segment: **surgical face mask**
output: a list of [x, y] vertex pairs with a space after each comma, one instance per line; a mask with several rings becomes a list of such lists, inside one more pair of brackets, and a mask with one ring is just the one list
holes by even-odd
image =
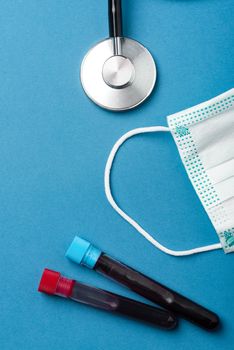
[[[225, 93], [208, 101], [191, 108], [167, 117], [168, 127], [157, 126], [134, 129], [122, 136], [115, 144], [108, 158], [105, 170], [105, 192], [108, 200], [112, 206], [117, 212], [149, 241], [155, 246], [164, 252], [176, 256], [183, 256], [223, 248], [224, 252], [228, 253], [234, 251], [234, 88]], [[182, 251], [174, 251], [162, 245], [146, 231], [133, 219], [120, 208], [115, 201], [111, 191], [110, 178], [112, 165], [116, 154], [123, 143], [132, 136], [143, 133], [150, 133], [153, 132], [171, 132], [177, 146], [182, 161], [192, 184], [218, 235], [220, 243], [210, 245]]]

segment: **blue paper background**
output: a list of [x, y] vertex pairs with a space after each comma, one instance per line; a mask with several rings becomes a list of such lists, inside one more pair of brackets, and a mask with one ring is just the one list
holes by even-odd
[[[138, 40], [150, 49], [157, 62], [158, 78], [156, 89], [149, 100], [138, 108], [129, 112], [118, 114], [102, 110], [91, 102], [82, 91], [78, 76], [81, 60], [89, 48], [107, 35], [107, 1], [103, 0], [1, 0], [0, 5], [0, 168], [0, 223], [1, 227], [0, 262], [1, 267], [0, 350], [81, 349], [85, 350], [168, 349], [233, 349], [234, 282], [233, 277], [234, 255], [218, 251], [185, 258], [175, 258], [164, 254], [153, 247], [115, 213], [106, 200], [103, 188], [103, 173], [106, 160], [112, 145], [124, 132], [139, 126], [166, 125], [165, 116], [211, 98], [233, 87], [234, 83], [233, 0], [123, 0], [125, 34]], [[175, 332], [166, 332], [156, 328], [54, 297], [38, 294], [37, 287], [43, 267], [52, 268], [78, 280], [143, 300], [127, 290], [93, 272], [75, 265], [64, 258], [64, 253], [76, 233], [80, 234], [114, 256], [217, 312], [224, 323], [217, 333], [208, 333], [183, 320]], [[164, 244], [177, 250], [217, 242], [217, 236], [188, 179], [171, 136], [163, 134], [136, 137], [128, 142], [118, 155], [113, 174], [114, 191], [121, 206]]]

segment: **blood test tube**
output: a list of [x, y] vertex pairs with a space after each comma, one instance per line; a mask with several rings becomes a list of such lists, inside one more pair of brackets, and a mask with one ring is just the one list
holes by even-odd
[[177, 321], [173, 314], [165, 310], [154, 307], [131, 299], [100, 289], [83, 284], [75, 280], [62, 276], [61, 273], [51, 270], [45, 269], [41, 278], [38, 290], [51, 295], [55, 295], [66, 298], [101, 309], [111, 312], [125, 315], [139, 320], [144, 321], [168, 330], [176, 327]]
[[219, 323], [219, 317], [214, 313], [178, 293], [159, 283], [126, 265], [112, 258], [93, 245], [89, 242], [77, 236], [76, 236], [66, 253], [67, 257], [77, 263], [83, 265], [100, 273], [107, 277], [112, 279], [122, 284], [140, 295], [157, 304], [185, 318], [195, 324], [205, 329], [210, 330], [216, 328]]

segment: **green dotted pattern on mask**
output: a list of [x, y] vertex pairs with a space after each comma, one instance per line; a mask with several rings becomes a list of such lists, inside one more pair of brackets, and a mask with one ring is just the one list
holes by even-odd
[[234, 228], [232, 228], [232, 229], [224, 231], [223, 234], [226, 244], [227, 242], [228, 247], [234, 247]]
[[177, 144], [186, 169], [195, 189], [213, 223], [215, 223], [215, 227], [218, 234], [224, 250], [226, 252], [234, 251], [234, 228], [223, 231], [223, 227], [228, 224], [228, 217], [215, 189], [205, 170], [196, 148], [196, 145], [192, 137], [189, 127], [192, 125], [223, 112], [233, 107], [234, 103], [234, 95], [230, 95], [215, 102], [210, 101], [210, 105], [204, 104], [200, 105], [196, 110], [185, 112], [185, 114], [181, 113], [168, 117], [168, 123], [173, 132], [173, 135]]

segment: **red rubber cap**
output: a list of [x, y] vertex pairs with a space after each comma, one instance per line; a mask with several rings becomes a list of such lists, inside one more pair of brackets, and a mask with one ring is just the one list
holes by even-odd
[[38, 291], [53, 295], [54, 294], [56, 294], [57, 285], [61, 275], [60, 273], [52, 270], [46, 269], [44, 269], [44, 271], [42, 275], [38, 289]]

